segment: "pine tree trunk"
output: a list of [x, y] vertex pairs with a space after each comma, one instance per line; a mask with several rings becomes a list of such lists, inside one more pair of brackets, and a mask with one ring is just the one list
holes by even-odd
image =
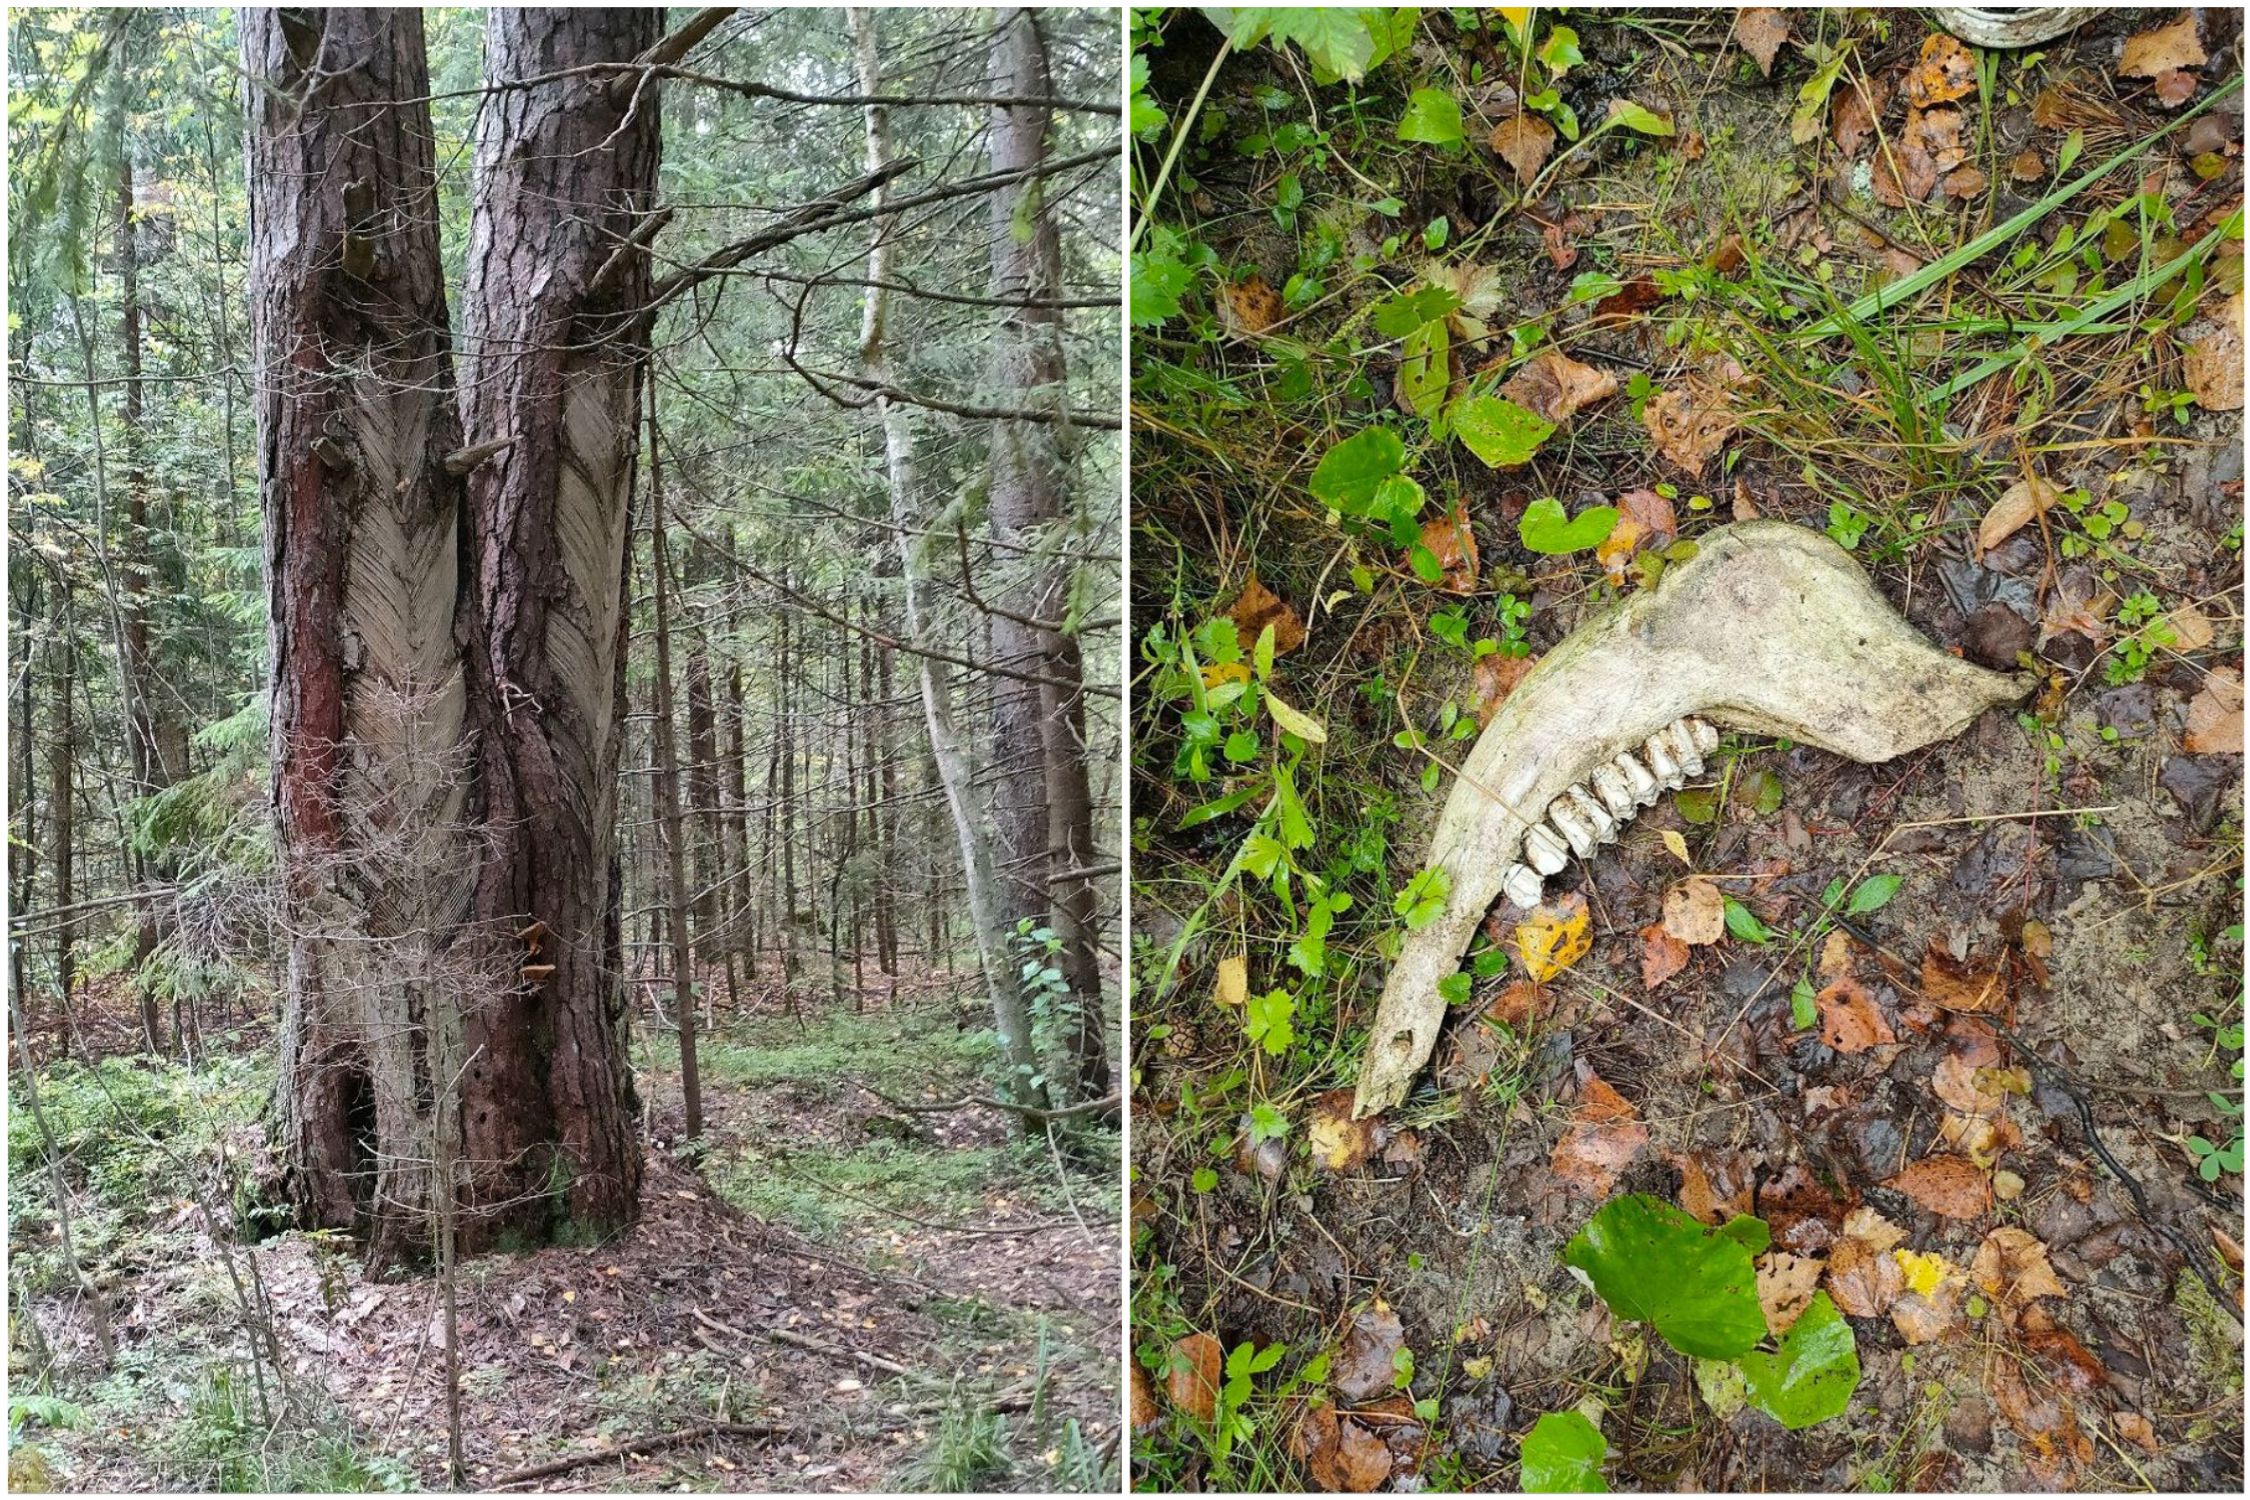
[[662, 10], [541, 7], [490, 11], [485, 54], [490, 85], [565, 74], [487, 97], [477, 138], [476, 202], [467, 257], [463, 428], [470, 444], [512, 440], [515, 446], [471, 472], [467, 554], [476, 593], [470, 671], [478, 687], [479, 770], [491, 845], [476, 888], [476, 915], [490, 925], [521, 920], [547, 934], [541, 964], [467, 1017], [462, 1125], [472, 1200], [487, 1210], [463, 1229], [471, 1249], [512, 1228], [546, 1231], [558, 1215], [585, 1229], [615, 1228], [636, 1218], [642, 1169], [621, 988], [616, 790], [623, 717], [626, 616], [623, 605], [651, 281], [647, 255], [626, 247], [654, 209], [661, 137], [657, 94], [639, 78], [572, 70], [632, 59], [660, 39]]
[[666, 894], [686, 1136], [691, 1139], [702, 1134], [700, 1074], [696, 1045], [698, 1016], [694, 985], [695, 950], [689, 927], [690, 898], [685, 886], [684, 827], [671, 674], [671, 637], [667, 600], [669, 567], [660, 471], [655, 460], [654, 408], [651, 404], [651, 467], [650, 565], [655, 635], [655, 677], [652, 689], [653, 758], [666, 880]]
[[428, 1243], [436, 1079], [428, 1063], [433, 1028], [451, 1028], [458, 999], [438, 977], [467, 916], [472, 847], [460, 831], [466, 798], [461, 736], [466, 699], [455, 626], [460, 485], [441, 465], [457, 442], [427, 104], [397, 104], [429, 94], [420, 11], [243, 11], [243, 52], [250, 75], [251, 292], [273, 679], [271, 753], [289, 956], [280, 1044], [279, 1137], [293, 1193], [308, 1224], [361, 1230], [379, 1261]]
[[65, 1010], [71, 1005], [76, 975], [76, 922], [66, 911], [74, 904], [75, 786], [75, 723], [73, 689], [76, 671], [74, 640], [75, 625], [67, 581], [60, 587], [63, 637], [50, 648], [55, 705], [49, 760], [48, 804], [50, 820], [47, 849], [53, 865], [53, 905], [65, 911], [55, 930], [58, 996]]
[[[1043, 533], [1066, 521], [1067, 431], [1059, 422], [1001, 421], [992, 424], [990, 497], [997, 538], [1032, 551], [1026, 583], [1009, 597], [1016, 620], [996, 615], [992, 622], [998, 659], [1046, 679], [1038, 684], [1001, 682], [995, 729], [1010, 766], [1002, 799], [1018, 816], [1003, 826], [1012, 840], [1023, 912], [1042, 915], [1060, 945], [1058, 965], [1077, 1007], [1077, 1022], [1069, 1042], [1081, 1097], [1098, 1099], [1109, 1092], [1106, 1030], [1095, 941], [1096, 895], [1091, 879], [1093, 802], [1087, 776], [1081, 655], [1076, 641], [1054, 626], [1069, 610], [1068, 550]], [[1061, 241], [1044, 199], [1043, 179], [1030, 175], [990, 197], [991, 296], [1016, 304], [1056, 303], [1062, 296]], [[1068, 410], [1061, 310], [1051, 305], [1007, 307], [996, 343], [994, 383], [1011, 408]], [[999, 38], [990, 55], [988, 83], [995, 97], [1045, 99], [1054, 94], [1045, 44], [1033, 9], [997, 11]], [[987, 132], [991, 172], [1030, 174], [1045, 161], [1052, 111], [1044, 105], [994, 106]]]
[[[1003, 1097], [1038, 1106], [1044, 1099], [1028, 1013], [1008, 947], [1009, 928], [990, 841], [974, 804], [971, 767], [954, 721], [949, 687], [940, 663], [923, 654], [918, 659], [921, 692], [936, 773], [954, 823], [978, 954], [1009, 1076], [1002, 1085]], [[908, 640], [917, 646], [928, 639], [925, 568], [912, 438], [906, 409], [878, 396], [875, 403], [883, 430], [892, 514], [901, 553]], [[887, 217], [875, 221], [861, 342], [861, 365], [868, 378], [883, 388], [895, 384], [886, 344], [887, 292], [882, 284], [890, 279], [893, 227]], [[862, 94], [875, 97], [882, 93], [873, 12], [855, 7], [851, 12]], [[866, 106], [868, 170], [879, 173], [890, 161], [886, 106]]]

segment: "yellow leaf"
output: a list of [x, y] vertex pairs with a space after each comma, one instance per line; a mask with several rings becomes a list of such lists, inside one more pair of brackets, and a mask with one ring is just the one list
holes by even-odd
[[1907, 1290], [1924, 1297], [1930, 1297], [1953, 1269], [1943, 1256], [1898, 1249], [1891, 1252], [1902, 1273]]
[[1519, 37], [1523, 34], [1534, 7], [1497, 7], [1498, 14], [1502, 17]]
[[1246, 956], [1235, 955], [1221, 959], [1218, 964], [1215, 998], [1220, 1005], [1239, 1007], [1246, 1002], [1248, 986]]
[[1204, 685], [1207, 689], [1217, 687], [1229, 682], [1247, 682], [1251, 676], [1249, 666], [1241, 663], [1213, 663], [1203, 667], [1201, 673]]
[[1678, 830], [1666, 829], [1661, 831], [1661, 836], [1668, 850], [1685, 866], [1692, 870], [1693, 864], [1684, 836]]
[[1309, 744], [1323, 744], [1326, 739], [1325, 729], [1320, 723], [1279, 699], [1270, 690], [1264, 695], [1268, 711], [1283, 730], [1297, 735]]
[[1590, 912], [1584, 896], [1574, 892], [1537, 907], [1515, 929], [1516, 948], [1530, 978], [1536, 983], [1545, 983], [1583, 958], [1590, 949]]

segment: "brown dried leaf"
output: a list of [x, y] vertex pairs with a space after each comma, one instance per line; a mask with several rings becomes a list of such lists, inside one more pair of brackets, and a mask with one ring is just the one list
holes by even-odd
[[2003, 1227], [1994, 1229], [1980, 1245], [1969, 1270], [1974, 1281], [2012, 1321], [2016, 1312], [2040, 1297], [2067, 1297], [2068, 1293], [2051, 1268], [2045, 1243], [2021, 1228]]
[[1676, 539], [1679, 527], [1673, 502], [1654, 490], [1645, 488], [1625, 492], [1617, 496], [1614, 503], [1621, 517], [1635, 521], [1651, 539], [1667, 544]]
[[2244, 311], [2243, 293], [2236, 292], [2207, 319], [2201, 319], [2183, 334], [2195, 335], [2184, 357], [2184, 377], [2198, 404], [2208, 411], [2240, 410], [2244, 403], [2244, 376], [2243, 353]]
[[1964, 200], [1975, 196], [1983, 191], [1988, 181], [1984, 172], [1975, 166], [1965, 164], [1954, 169], [1945, 175], [1942, 185], [1947, 196], [1956, 200]]
[[1990, 507], [1980, 523], [1975, 546], [1975, 555], [1979, 558], [2027, 524], [2037, 515], [2051, 507], [2059, 497], [2059, 492], [2042, 480], [2035, 478], [2021, 478], [2010, 486]]
[[1905, 1232], [1873, 1210], [1864, 1207], [1847, 1214], [1841, 1235], [1832, 1248], [1827, 1269], [1827, 1285], [1839, 1310], [1852, 1317], [1884, 1316], [1904, 1290], [1903, 1272], [1889, 1251], [1903, 1238]]
[[1642, 943], [1641, 974], [1645, 990], [1652, 992], [1680, 972], [1687, 964], [1690, 952], [1688, 945], [1669, 934], [1661, 922], [1640, 929]]
[[1878, 78], [1867, 80], [1863, 86], [1852, 77], [1842, 79], [1833, 97], [1831, 125], [1832, 136], [1839, 151], [1847, 160], [1854, 157], [1867, 139], [1874, 134], [1876, 122], [1889, 100], [1889, 85]]
[[1135, 1433], [1146, 1433], [1161, 1419], [1161, 1411], [1156, 1400], [1152, 1382], [1147, 1372], [1136, 1359], [1130, 1363], [1130, 1422]]
[[2216, 634], [2214, 622], [2194, 602], [2184, 602], [2167, 613], [2166, 620], [2176, 638], [2176, 648], [2183, 651], [2201, 650], [2212, 644]]
[[1325, 1490], [1347, 1493], [1366, 1493], [1374, 1491], [1390, 1478], [1393, 1465], [1392, 1451], [1382, 1438], [1354, 1419], [1341, 1418], [1333, 1462], [1324, 1473], [1317, 1464], [1312, 1472]]
[[2196, 13], [2184, 10], [2174, 23], [2129, 37], [2124, 44], [2116, 72], [2119, 77], [2156, 77], [2165, 72], [2200, 66], [2208, 60], [2199, 38]]
[[1520, 112], [1501, 121], [1491, 132], [1490, 148], [1507, 162], [1522, 185], [1530, 184], [1553, 151], [1556, 138], [1554, 130], [1536, 115]]
[[1380, 1142], [1377, 1121], [1353, 1119], [1354, 1091], [1348, 1088], [1324, 1092], [1313, 1101], [1306, 1124], [1312, 1157], [1317, 1165], [1328, 1172], [1344, 1172], [1361, 1166]]
[[1238, 599], [1229, 608], [1228, 613], [1235, 622], [1240, 643], [1247, 655], [1268, 623], [1275, 628], [1275, 654], [1277, 658], [1299, 648], [1307, 637], [1301, 618], [1293, 607], [1266, 588], [1252, 571]]
[[1977, 69], [1974, 54], [1953, 37], [1941, 32], [1926, 37], [1915, 65], [1905, 79], [1905, 94], [1912, 105], [1925, 106], [1961, 99], [1976, 89]]
[[1699, 476], [1705, 464], [1723, 447], [1739, 425], [1723, 392], [1691, 384], [1688, 388], [1673, 388], [1657, 395], [1643, 408], [1643, 422], [1661, 456], [1692, 476]]
[[1702, 876], [1693, 876], [1676, 883], [1664, 893], [1661, 928], [1675, 939], [1691, 947], [1717, 942], [1724, 934], [1724, 897], [1715, 884]]
[[1281, 294], [1271, 287], [1262, 275], [1253, 273], [1247, 280], [1226, 286], [1224, 305], [1227, 321], [1235, 333], [1246, 335], [1261, 333], [1281, 321], [1285, 310]]
[[2200, 76], [2192, 70], [2176, 69], [2159, 73], [2152, 79], [2152, 89], [2159, 102], [2167, 107], [2176, 108], [2186, 103], [2194, 97], [2200, 85]]
[[2020, 183], [2034, 182], [2043, 179], [2047, 173], [2047, 163], [2036, 149], [2026, 147], [2010, 161], [2010, 174], [2012, 179]]
[[2183, 748], [2191, 754], [2243, 754], [2244, 687], [2240, 677], [2232, 667], [2214, 667], [2206, 676], [2204, 686], [2188, 704]]
[[1489, 1017], [1519, 1031], [1527, 1026], [1552, 1014], [1555, 1004], [1553, 995], [1531, 980], [1518, 978], [1505, 986], [1484, 1013]]
[[1421, 544], [1431, 552], [1444, 572], [1439, 587], [1449, 592], [1474, 593], [1478, 580], [1479, 554], [1464, 501], [1457, 500], [1451, 512], [1431, 519], [1422, 526]]
[[1843, 1203], [1801, 1163], [1792, 1162], [1777, 1175], [1760, 1184], [1757, 1195], [1757, 1213], [1768, 1222], [1775, 1246], [1799, 1253], [1825, 1251], [1833, 1245], [1846, 1212]]
[[1551, 423], [1559, 425], [1587, 405], [1615, 394], [1619, 387], [1615, 374], [1577, 361], [1550, 349], [1530, 360], [1500, 387], [1500, 394]]
[[1634, 1107], [1595, 1073], [1581, 1065], [1583, 1079], [1579, 1101], [1572, 1114], [1570, 1126], [1554, 1149], [1551, 1166], [1566, 1189], [1593, 1198], [1607, 1198], [1623, 1171], [1646, 1147], [1650, 1135]]
[[1770, 1333], [1777, 1337], [1785, 1334], [1803, 1312], [1817, 1289], [1826, 1264], [1818, 1258], [1775, 1251], [1760, 1257], [1756, 1267], [1757, 1295]]
[[1986, 1013], [2002, 1010], [2009, 996], [2001, 968], [1973, 957], [1967, 961], [1955, 959], [1941, 937], [1933, 936], [1926, 947], [1920, 971], [1921, 990], [1924, 998], [1946, 1010], [1971, 1013]]
[[1539, 660], [1537, 656], [1509, 656], [1496, 653], [1480, 658], [1473, 669], [1471, 693], [1480, 726], [1488, 725], [1499, 707]]
[[1628, 322], [1662, 300], [1662, 293], [1654, 279], [1644, 277], [1625, 282], [1616, 294], [1596, 302], [1588, 325], [1592, 330]]
[[1750, 1213], [1753, 1202], [1751, 1162], [1740, 1153], [1695, 1151], [1670, 1155], [1667, 1160], [1682, 1173], [1678, 1200], [1682, 1208], [1700, 1221], [1709, 1224], [1724, 1224], [1737, 1215]]
[[1348, 1403], [1361, 1402], [1393, 1387], [1394, 1357], [1404, 1341], [1401, 1320], [1386, 1302], [1379, 1298], [1355, 1314], [1332, 1370], [1331, 1383], [1338, 1398]]
[[1734, 38], [1757, 63], [1762, 76], [1770, 77], [1775, 57], [1790, 33], [1790, 12], [1779, 8], [1745, 8], [1738, 13], [1734, 28]]
[[2138, 1413], [2130, 1412], [2117, 1412], [2112, 1415], [2112, 1423], [2119, 1436], [2153, 1455], [2161, 1451], [2153, 1427], [2148, 1418]]
[[1907, 1196], [1929, 1212], [1956, 1219], [1977, 1219], [1988, 1211], [1990, 1199], [1990, 1180], [1973, 1162], [1958, 1156], [1934, 1155], [1910, 1164], [1884, 1185]]
[[2021, 1449], [2032, 1475], [2044, 1486], [2058, 1487], [2076, 1478], [2094, 1456], [2092, 1444], [2080, 1428], [2071, 1402], [2063, 1395], [2033, 1388], [2024, 1375], [2022, 1367], [2012, 1359], [1986, 1361], [1988, 1387], [1995, 1406], [2022, 1438]]
[[1167, 1378], [1167, 1393], [1173, 1405], [1201, 1423], [1208, 1424], [1214, 1419], [1224, 1357], [1220, 1342], [1208, 1333], [1192, 1333], [1175, 1342]]
[[1846, 974], [1819, 991], [1816, 998], [1821, 1022], [1820, 1037], [1824, 1044], [1843, 1054], [1854, 1054], [1897, 1041], [1895, 1033], [1869, 991], [1854, 977]]

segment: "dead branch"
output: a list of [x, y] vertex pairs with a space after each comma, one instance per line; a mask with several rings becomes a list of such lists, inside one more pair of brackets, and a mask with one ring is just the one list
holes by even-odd
[[1010, 1112], [1037, 1124], [1115, 1110], [1121, 1103], [1121, 1095], [1113, 1094], [1104, 1098], [1059, 1108], [1046, 1108], [1017, 1104], [995, 1098], [971, 1096], [939, 1104], [916, 1104], [897, 1100], [859, 1079], [847, 1078], [849, 1082], [895, 1109], [909, 1113], [945, 1113], [973, 1107], [981, 1107]]
[[739, 1340], [759, 1338], [830, 1357], [858, 1363], [898, 1376], [909, 1376], [913, 1373], [906, 1367], [883, 1357], [814, 1339], [790, 1330], [776, 1328], [752, 1332], [739, 1329], [708, 1316], [698, 1307], [691, 1307], [691, 1314], [706, 1327]]
[[486, 1488], [500, 1490], [585, 1467], [645, 1453], [651, 1453], [719, 1436], [776, 1437], [791, 1435], [796, 1429], [774, 1423], [708, 1422], [669, 1433], [651, 1435], [508, 1473], [489, 1482]]

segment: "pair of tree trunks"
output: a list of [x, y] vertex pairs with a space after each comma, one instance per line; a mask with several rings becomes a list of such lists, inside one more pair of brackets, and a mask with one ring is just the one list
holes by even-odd
[[492, 93], [480, 111], [458, 383], [441, 266], [421, 11], [248, 9], [240, 16], [250, 91], [251, 282], [273, 675], [272, 757], [289, 951], [278, 1122], [293, 1193], [309, 1222], [361, 1231], [379, 1260], [421, 1252], [441, 1204], [463, 1250], [632, 1220], [641, 1168], [625, 1049], [614, 803], [622, 718], [628, 529], [651, 286], [636, 235], [654, 209], [660, 137], [655, 87], [596, 65], [631, 62], [660, 40], [660, 9], [493, 9], [485, 49]]

